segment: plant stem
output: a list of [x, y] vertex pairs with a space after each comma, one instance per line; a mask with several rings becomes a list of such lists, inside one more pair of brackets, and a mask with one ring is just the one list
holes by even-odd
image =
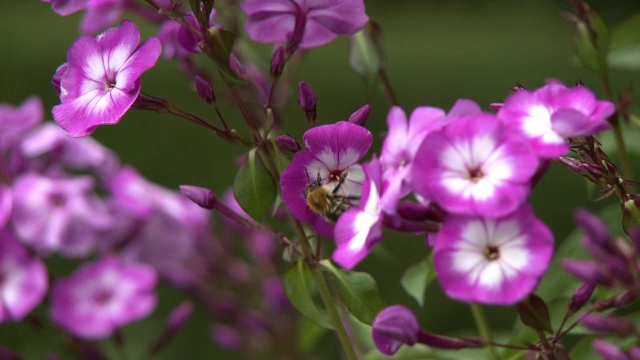
[[317, 266], [317, 259], [315, 259], [312, 248], [300, 222], [289, 215], [290, 219], [294, 226], [294, 229], [301, 245], [305, 258], [309, 262], [309, 266], [322, 301], [328, 313], [330, 322], [334, 327], [344, 352], [348, 360], [357, 360], [357, 357], [343, 323], [335, 305], [336, 302], [331, 293], [328, 287], [324, 277], [321, 271]]
[[492, 343], [491, 333], [483, 310], [480, 305], [476, 304], [470, 304], [470, 306], [475, 323], [481, 337], [491, 342], [487, 348], [489, 354], [489, 358], [493, 360], [499, 360], [499, 357]]

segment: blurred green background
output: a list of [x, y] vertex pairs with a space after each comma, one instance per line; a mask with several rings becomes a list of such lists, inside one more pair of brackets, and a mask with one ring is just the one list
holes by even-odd
[[[572, 10], [568, 1], [450, 1], [366, 0], [367, 14], [383, 27], [387, 72], [402, 107], [409, 113], [416, 106], [428, 105], [449, 109], [457, 98], [474, 99], [487, 111], [491, 102], [500, 102], [517, 82], [528, 88], [540, 87], [549, 78], [559, 79], [571, 85], [579, 81], [596, 90], [596, 76], [571, 61], [573, 25], [562, 18], [559, 12]], [[236, 157], [245, 150], [225, 143], [190, 123], [164, 115], [130, 111], [117, 126], [100, 127], [93, 136], [118, 153], [122, 162], [134, 165], [149, 179], [174, 189], [181, 184], [203, 185], [221, 193], [232, 184], [236, 169]], [[50, 82], [55, 69], [66, 60], [66, 50], [78, 35], [79, 13], [63, 19], [53, 13], [48, 4], [37, 1], [2, 0], [0, 6], [0, 102], [18, 104], [35, 93], [43, 99], [50, 120], [50, 108], [59, 102]], [[368, 124], [376, 139], [372, 152], [379, 153], [379, 146], [385, 130], [385, 119], [389, 106], [379, 88], [370, 99], [364, 81], [348, 67], [348, 39], [340, 38], [329, 45], [309, 51], [291, 85], [303, 80], [309, 83], [318, 97], [319, 123], [329, 123], [344, 119], [367, 102], [373, 107]], [[417, 262], [427, 254], [422, 238], [392, 235], [357, 269], [373, 273], [387, 303], [406, 303], [418, 311], [425, 329], [447, 332], [473, 326], [468, 308], [462, 304], [447, 302], [435, 286], [429, 292], [423, 310], [403, 292], [397, 281], [406, 265]], [[592, 196], [582, 180], [554, 164], [533, 193], [532, 200], [538, 214], [553, 230], [558, 240], [565, 238], [573, 228], [572, 212], [577, 205], [598, 209], [605, 203], [592, 204]], [[143, 91], [149, 95], [170, 98], [176, 105], [213, 119], [211, 112], [195, 94], [189, 81], [175, 69], [174, 63], [162, 60], [143, 76]], [[181, 335], [163, 356], [176, 359], [180, 354], [193, 358], [234, 358], [210, 349], [205, 319], [192, 319], [190, 332]], [[0, 325], [0, 344], [7, 342], [22, 349], [43, 348], [33, 344], [53, 342], [48, 335], [13, 325]], [[638, 0], [590, 2], [608, 25], [612, 26], [640, 9]], [[297, 94], [289, 95], [289, 107], [285, 114], [289, 133], [299, 139], [307, 127], [303, 112], [296, 105]], [[156, 317], [128, 328], [142, 343], [147, 336], [143, 330], [161, 324], [162, 318]], [[514, 315], [512, 310], [488, 308], [491, 322], [503, 327]], [[619, 90], [630, 82], [639, 83], [638, 73], [614, 72], [613, 87]], [[158, 313], [164, 314], [178, 301], [175, 294], [167, 292]], [[227, 118], [240, 117], [233, 108], [223, 106], [222, 110]], [[153, 36], [154, 30], [149, 27], [142, 27], [143, 37]]]

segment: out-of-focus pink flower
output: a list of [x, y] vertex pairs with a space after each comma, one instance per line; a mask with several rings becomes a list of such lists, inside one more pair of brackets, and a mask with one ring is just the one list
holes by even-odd
[[366, 14], [363, 0], [248, 0], [241, 5], [242, 10], [249, 16], [245, 25], [246, 30], [250, 38], [256, 41], [264, 43], [279, 42], [288, 42], [290, 47], [310, 48], [323, 45], [333, 40], [339, 35], [351, 35], [364, 27], [368, 20]]
[[24, 243], [43, 255], [47, 255], [53, 252], [58, 252], [66, 256], [75, 257], [88, 255], [95, 247], [97, 243], [101, 238], [101, 232], [113, 225], [112, 220], [103, 201], [93, 194], [94, 180], [86, 175], [73, 178], [53, 178], [33, 173], [28, 173], [16, 178], [14, 185], [13, 208], [11, 221], [17, 237]]
[[48, 285], [48, 277], [46, 267], [39, 259], [31, 257], [28, 252], [13, 236], [9, 231], [2, 229], [0, 233], [0, 323], [11, 321], [18, 321], [22, 319], [34, 308], [41, 303], [46, 293]]
[[68, 277], [60, 279], [54, 283], [51, 295], [51, 306], [50, 310], [52, 318], [55, 322], [76, 336], [88, 339], [98, 339], [107, 337], [120, 327], [129, 323], [143, 318], [152, 312], [156, 306], [157, 298], [155, 293], [156, 275], [152, 268], [146, 265], [133, 263], [127, 263], [116, 257], [109, 256], [102, 258], [95, 262], [83, 265]]
[[22, 137], [41, 122], [44, 117], [44, 113], [42, 101], [37, 97], [31, 97], [26, 100], [18, 107], [7, 104], [0, 104], [0, 152], [8, 149], [20, 141]]

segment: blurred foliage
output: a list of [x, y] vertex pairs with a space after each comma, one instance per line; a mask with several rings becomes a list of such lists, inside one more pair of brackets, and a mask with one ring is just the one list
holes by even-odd
[[[596, 76], [572, 62], [572, 43], [573, 25], [560, 16], [560, 10], [572, 10], [566, 1], [407, 1], [366, 0], [368, 15], [382, 26], [387, 73], [402, 107], [409, 113], [415, 106], [428, 105], [447, 109], [459, 98], [473, 99], [488, 111], [490, 103], [501, 101], [517, 82], [528, 88], [538, 87], [551, 77], [571, 85], [579, 81], [594, 89], [598, 89]], [[237, 169], [236, 158], [246, 150], [225, 143], [193, 125], [166, 115], [130, 111], [117, 126], [99, 128], [93, 136], [119, 153], [123, 163], [133, 164], [149, 179], [174, 189], [181, 184], [204, 186], [221, 193], [232, 184]], [[53, 13], [48, 4], [37, 1], [1, 1], [0, 9], [0, 101], [17, 104], [32, 94], [41, 96], [48, 110], [59, 102], [50, 82], [55, 69], [66, 60], [66, 50], [78, 35], [79, 13], [63, 19]], [[309, 51], [291, 85], [292, 90], [300, 79], [309, 83], [318, 97], [319, 124], [343, 120], [367, 102], [373, 107], [367, 126], [375, 135], [374, 152], [379, 152], [389, 106], [381, 91], [374, 91], [369, 99], [365, 82], [348, 66], [348, 39], [340, 38], [327, 46]], [[381, 243], [357, 269], [374, 275], [386, 304], [405, 303], [415, 308], [426, 331], [464, 333], [473, 323], [468, 306], [447, 300], [435, 283], [429, 287], [422, 307], [402, 289], [400, 282], [407, 264], [415, 264], [427, 256], [428, 251], [421, 237], [394, 234]], [[532, 200], [539, 217], [551, 227], [558, 240], [565, 238], [573, 228], [572, 212], [576, 206], [598, 208], [604, 205], [591, 203], [593, 196], [581, 180], [554, 163], [533, 193]], [[164, 60], [142, 77], [143, 91], [150, 95], [169, 98], [175, 103], [204, 117], [213, 117], [210, 109], [196, 95], [187, 79], [176, 70], [174, 64]], [[161, 354], [161, 358], [234, 358], [229, 354], [216, 352], [208, 338], [206, 318], [195, 313], [187, 329]], [[44, 349], [60, 350], [64, 340], [52, 329], [33, 330], [26, 325], [0, 325], [0, 344], [9, 343], [26, 351], [26, 359], [38, 358]], [[171, 307], [180, 301], [174, 290], [164, 289], [160, 306], [153, 317], [124, 329], [125, 340], [134, 355], [137, 347], [152, 338]], [[638, 0], [616, 1], [590, 1], [609, 27], [640, 10]], [[285, 113], [287, 132], [298, 139], [306, 129], [305, 113], [296, 106], [297, 94], [289, 94], [289, 106]], [[489, 306], [486, 310], [491, 325], [507, 331], [515, 316], [513, 309]], [[612, 86], [618, 90], [640, 79], [639, 73], [618, 71], [612, 74]], [[324, 339], [313, 351], [320, 349], [319, 358], [332, 359], [333, 339]], [[225, 105], [220, 108], [228, 119], [240, 118], [235, 109]], [[258, 46], [258, 53], [266, 68], [269, 59], [267, 46]], [[143, 37], [152, 36], [154, 29], [141, 25]], [[35, 315], [47, 317], [42, 308]]]

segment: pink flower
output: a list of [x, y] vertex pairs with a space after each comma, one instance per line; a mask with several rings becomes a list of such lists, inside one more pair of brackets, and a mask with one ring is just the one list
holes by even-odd
[[61, 103], [52, 109], [54, 120], [71, 136], [77, 137], [89, 135], [98, 125], [118, 123], [137, 98], [141, 88], [140, 77], [143, 72], [154, 66], [161, 52], [159, 39], [151, 38], [139, 45], [140, 35], [134, 22], [124, 20], [119, 27], [110, 29], [95, 38], [84, 36], [77, 39], [68, 51], [66, 67], [62, 68], [63, 73], [60, 78], [60, 95]]
[[532, 92], [524, 89], [520, 89], [506, 99], [497, 116], [511, 129], [519, 133], [529, 140], [537, 155], [543, 158], [556, 158], [564, 155], [569, 149], [569, 145], [566, 139], [570, 137], [587, 136], [610, 128], [606, 118], [615, 112], [615, 107], [611, 102], [597, 100], [589, 89], [583, 86], [568, 88], [559, 82], [553, 82]]
[[0, 104], [0, 152], [10, 148], [21, 140], [27, 133], [41, 122], [44, 118], [44, 111], [41, 99], [37, 97], [31, 97], [26, 100], [18, 107], [7, 104]]
[[6, 230], [0, 230], [0, 323], [11, 321], [18, 321], [22, 319], [34, 308], [41, 303], [46, 293], [48, 285], [48, 277], [46, 267], [39, 259], [31, 257], [26, 249]]
[[339, 35], [351, 35], [364, 27], [368, 20], [365, 11], [363, 0], [248, 0], [241, 5], [242, 10], [249, 16], [245, 25], [246, 30], [250, 38], [256, 41], [264, 43], [279, 42], [289, 42], [289, 47], [311, 48], [323, 45], [333, 40]]
[[429, 200], [434, 200], [444, 209], [452, 213], [469, 214], [496, 217], [511, 213], [525, 201], [530, 191], [530, 181], [537, 168], [538, 160], [535, 154], [526, 141], [509, 133], [504, 125], [493, 115], [486, 113], [481, 113], [474, 115], [460, 117], [440, 130], [428, 134], [417, 151], [412, 168], [411, 181], [414, 191]]
[[435, 236], [434, 265], [442, 288], [449, 297], [466, 302], [509, 305], [520, 301], [534, 290], [541, 276], [547, 270], [553, 251], [553, 237], [546, 225], [536, 218], [530, 206], [525, 205], [506, 217], [496, 219], [472, 216], [450, 215], [446, 218], [442, 228]]
[[104, 257], [97, 261], [81, 266], [72, 274], [68, 277], [58, 280], [53, 286], [51, 297], [51, 315], [53, 320], [74, 335], [88, 339], [98, 339], [108, 337], [118, 328], [131, 322], [141, 319], [152, 312], [156, 305], [157, 297], [154, 291], [157, 279], [154, 270], [146, 265], [131, 263], [126, 263], [115, 257]]
[[372, 336], [375, 344], [379, 351], [386, 355], [392, 355], [396, 353], [402, 345], [406, 344], [411, 346], [418, 342], [420, 331], [418, 320], [411, 310], [404, 306], [400, 305], [393, 305], [387, 307], [378, 313], [372, 324]]
[[315, 127], [307, 131], [303, 137], [307, 150], [297, 152], [292, 161], [282, 175], [280, 183], [282, 190], [282, 199], [286, 207], [296, 219], [309, 223], [315, 228], [319, 235], [326, 237], [333, 237], [333, 224], [341, 214], [353, 205], [357, 205], [364, 179], [364, 172], [358, 163], [368, 150], [373, 140], [371, 133], [366, 128], [347, 122], [341, 121], [337, 123]]

